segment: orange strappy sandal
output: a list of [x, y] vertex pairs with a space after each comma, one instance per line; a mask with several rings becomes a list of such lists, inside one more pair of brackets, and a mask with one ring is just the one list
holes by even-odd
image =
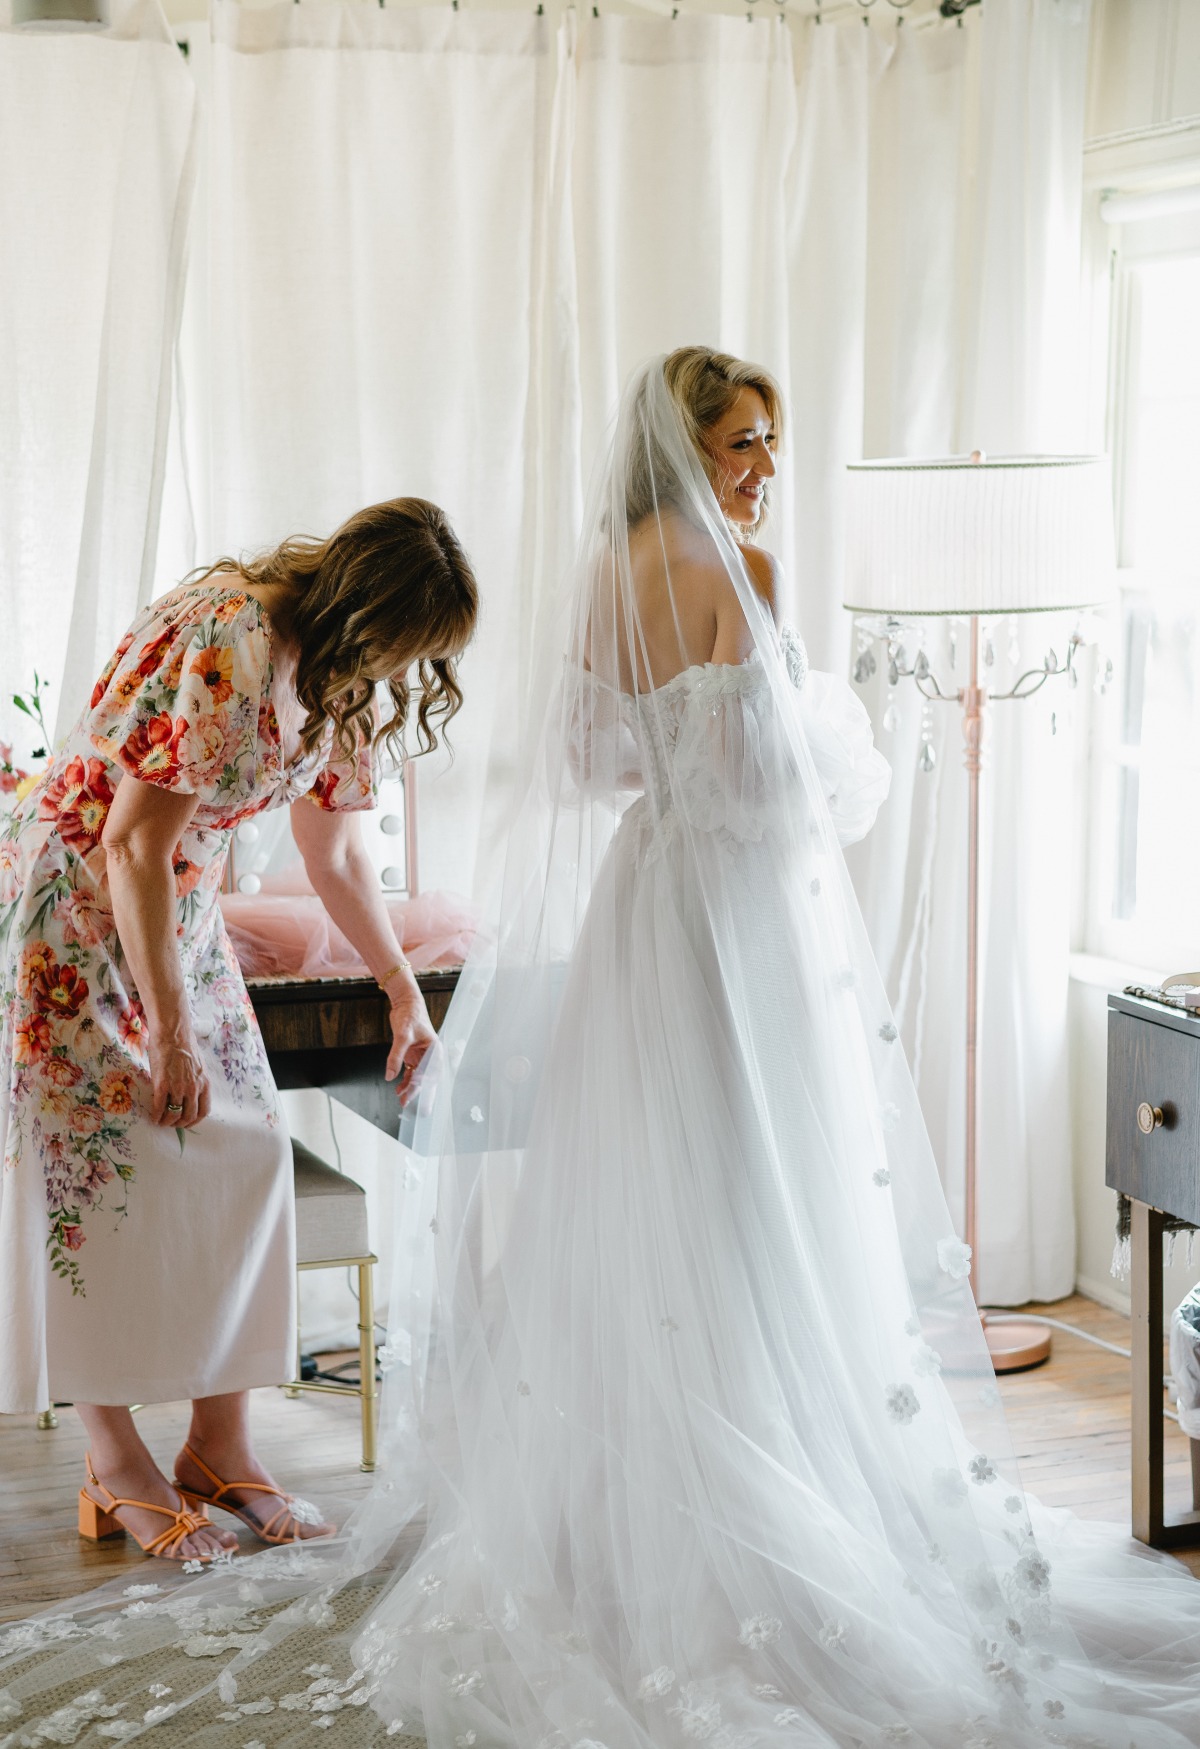
[[[253, 1482], [224, 1482], [185, 1444], [180, 1455], [185, 1455], [213, 1483], [213, 1492], [201, 1494], [175, 1477], [176, 1486], [185, 1499], [203, 1507], [216, 1507], [238, 1518], [263, 1542], [272, 1545], [288, 1544], [304, 1540], [297, 1533], [298, 1524], [320, 1525], [323, 1521], [318, 1509], [311, 1502], [286, 1494], [277, 1487]], [[277, 1511], [264, 1521], [258, 1520], [242, 1506], [226, 1500], [225, 1496], [240, 1491], [256, 1492], [275, 1497], [281, 1502]], [[333, 1534], [334, 1526], [329, 1529], [318, 1534]]]
[[[121, 1534], [130, 1534], [146, 1554], [154, 1557], [175, 1560], [194, 1559], [205, 1562], [212, 1561], [214, 1554], [187, 1556], [179, 1552], [180, 1545], [186, 1538], [202, 1528], [211, 1528], [211, 1521], [203, 1508], [197, 1513], [182, 1508], [176, 1511], [149, 1502], [116, 1497], [95, 1475], [88, 1453], [84, 1457], [89, 1482], [108, 1498], [105, 1504], [98, 1503], [82, 1488], [79, 1497], [79, 1534], [90, 1540], [99, 1540]], [[171, 1522], [158, 1536], [145, 1543], [114, 1515], [119, 1507], [135, 1507], [165, 1516]]]

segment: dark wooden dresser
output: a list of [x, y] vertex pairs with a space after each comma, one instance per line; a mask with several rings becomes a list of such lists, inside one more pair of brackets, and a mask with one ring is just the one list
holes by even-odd
[[[250, 979], [247, 986], [277, 1085], [282, 1089], [319, 1086], [393, 1137], [399, 1134], [399, 1116], [396, 1083], [385, 1082], [384, 1072], [391, 1040], [387, 999], [371, 979]], [[440, 1029], [459, 976], [459, 968], [418, 974], [434, 1028]]]
[[1200, 1510], [1165, 1517], [1163, 1469], [1163, 1218], [1171, 1216], [1200, 1226], [1200, 1019], [1140, 997], [1111, 995], [1108, 1004], [1106, 1184], [1131, 1198], [1131, 1347], [1132, 1351], [1131, 1476], [1133, 1535], [1153, 1547], [1171, 1547], [1200, 1542]]

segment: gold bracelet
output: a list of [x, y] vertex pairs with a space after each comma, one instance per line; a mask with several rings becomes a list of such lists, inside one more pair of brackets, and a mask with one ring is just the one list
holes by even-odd
[[411, 964], [407, 958], [403, 958], [380, 978], [376, 980], [378, 987], [386, 993], [386, 986], [397, 973], [403, 971], [412, 972]]

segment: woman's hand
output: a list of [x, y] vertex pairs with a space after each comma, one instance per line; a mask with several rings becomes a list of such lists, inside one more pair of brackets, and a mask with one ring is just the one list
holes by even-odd
[[392, 1043], [385, 1070], [388, 1081], [400, 1079], [398, 1090], [401, 1106], [407, 1105], [415, 1092], [415, 1077], [435, 1037], [421, 992], [407, 963], [382, 894], [377, 874], [362, 845], [358, 813], [324, 811], [306, 797], [293, 804], [291, 814], [293, 835], [313, 887], [331, 917], [381, 983], [391, 1008]]
[[194, 1127], [207, 1115], [210, 1108], [210, 1088], [207, 1074], [193, 1036], [171, 1037], [157, 1045], [151, 1032], [150, 1047], [152, 1090], [150, 1117], [156, 1124], [183, 1129]]
[[435, 1038], [423, 996], [410, 973], [404, 971], [388, 982], [392, 1041], [385, 1072], [388, 1081], [399, 1077], [398, 1097], [402, 1107], [406, 1106], [414, 1094], [416, 1074]]

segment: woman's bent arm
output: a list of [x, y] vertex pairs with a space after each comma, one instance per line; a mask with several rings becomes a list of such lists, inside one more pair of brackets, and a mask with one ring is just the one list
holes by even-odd
[[118, 938], [148, 1022], [152, 1081], [151, 1120], [185, 1129], [199, 1122], [209, 1110], [209, 1090], [187, 1004], [178, 947], [174, 861], [175, 851], [197, 805], [196, 797], [164, 791], [126, 774], [120, 783], [102, 833], [111, 899]]
[[[356, 948], [375, 980], [382, 981], [391, 1004], [393, 1042], [386, 1068], [387, 1079], [418, 1068], [434, 1037], [422, 996], [410, 969], [396, 969], [405, 956], [395, 933], [372, 864], [363, 847], [356, 814], [325, 811], [305, 796], [291, 806], [292, 832], [313, 887], [332, 919]], [[406, 1104], [412, 1083], [411, 1074], [399, 1095]]]

